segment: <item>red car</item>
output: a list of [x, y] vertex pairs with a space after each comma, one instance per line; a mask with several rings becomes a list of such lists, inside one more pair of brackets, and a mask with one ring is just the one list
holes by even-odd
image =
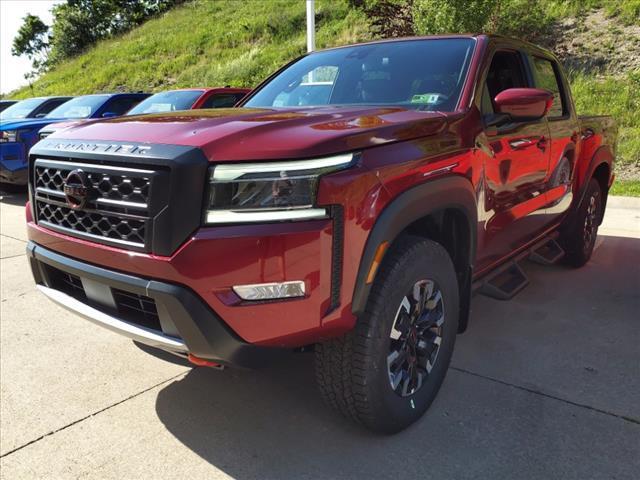
[[[216, 87], [214, 88], [191, 88], [159, 92], [150, 96], [130, 109], [125, 115], [134, 115], [182, 110], [212, 108], [230, 108], [234, 106], [252, 90], [244, 88]], [[75, 121], [49, 124], [39, 131], [39, 138], [43, 139], [57, 131], [84, 122]]]
[[589, 261], [612, 181], [617, 127], [610, 117], [578, 117], [564, 73], [552, 54], [531, 44], [501, 37], [464, 35], [391, 40], [337, 48], [305, 55], [272, 75], [234, 110], [176, 112], [103, 120], [65, 130], [38, 143], [30, 155], [30, 201], [27, 208], [29, 257], [37, 286], [46, 296], [89, 320], [145, 344], [185, 356], [197, 365], [255, 367], [287, 350], [315, 347], [316, 377], [325, 400], [347, 416], [376, 431], [395, 432], [417, 420], [433, 402], [447, 371], [457, 335], [467, 328], [471, 295], [477, 292], [508, 300], [528, 283], [519, 263], [526, 258], [547, 264], [562, 260], [575, 268]]

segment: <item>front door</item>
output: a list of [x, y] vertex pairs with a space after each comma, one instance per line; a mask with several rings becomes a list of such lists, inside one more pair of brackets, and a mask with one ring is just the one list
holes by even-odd
[[545, 221], [544, 215], [546, 200], [544, 194], [545, 182], [549, 166], [549, 133], [547, 119], [527, 122], [497, 122], [493, 100], [502, 91], [511, 88], [533, 87], [524, 69], [523, 54], [515, 51], [497, 51], [492, 59], [483, 88], [482, 111], [485, 128], [483, 138], [484, 148], [477, 151], [483, 156], [484, 176], [484, 203], [480, 205], [479, 248], [476, 271], [480, 273], [530, 241], [542, 231]]
[[547, 202], [546, 215], [547, 223], [551, 224], [557, 222], [562, 214], [567, 211], [571, 203], [573, 196], [571, 185], [575, 170], [576, 146], [578, 134], [578, 123], [575, 114], [570, 107], [571, 103], [568, 96], [568, 90], [562, 77], [560, 68], [554, 60], [534, 54], [530, 57], [535, 86], [553, 92], [554, 96], [553, 104], [547, 115], [550, 133], [550, 163], [545, 190]]

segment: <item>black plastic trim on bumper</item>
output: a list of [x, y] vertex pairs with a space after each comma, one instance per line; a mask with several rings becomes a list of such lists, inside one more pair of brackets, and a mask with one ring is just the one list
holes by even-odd
[[[45, 248], [30, 241], [26, 247], [33, 275], [37, 284], [51, 287], [44, 264], [65, 272], [95, 281], [110, 287], [153, 298], [161, 316], [172, 323], [181, 339], [186, 345], [188, 353], [223, 364], [249, 368], [256, 368], [283, 354], [286, 350], [278, 348], [256, 346], [243, 341], [196, 294], [186, 287], [143, 278], [106, 269], [66, 257]], [[157, 343], [149, 345], [158, 347]]]

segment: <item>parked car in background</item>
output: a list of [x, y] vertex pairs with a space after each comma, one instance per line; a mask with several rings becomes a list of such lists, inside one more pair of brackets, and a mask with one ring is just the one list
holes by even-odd
[[4, 111], [4, 110], [18, 102], [17, 100], [0, 100], [0, 112]]
[[127, 115], [133, 115], [151, 113], [160, 113], [179, 110], [184, 110], [210, 108], [229, 108], [234, 106], [252, 90], [245, 88], [216, 87], [214, 88], [191, 88], [160, 92], [153, 95], [128, 112]]
[[56, 97], [38, 97], [22, 100], [17, 102], [0, 112], [0, 126], [4, 121], [17, 119], [42, 118], [54, 109], [68, 101], [74, 97], [66, 96], [58, 96]]
[[[196, 88], [165, 91], [154, 94], [139, 103], [124, 115], [132, 115], [204, 108], [227, 108], [232, 107], [251, 91], [251, 89], [222, 87], [216, 88]], [[62, 122], [50, 124], [41, 129], [38, 138], [43, 139], [55, 132], [88, 120], [79, 120], [81, 121]]]
[[[507, 301], [528, 285], [526, 275], [517, 263], [527, 258], [546, 265], [560, 261], [577, 268], [590, 260], [614, 175], [617, 127], [610, 116], [578, 116], [564, 71], [552, 53], [529, 43], [499, 36], [459, 35], [381, 41], [314, 52], [293, 61], [252, 92], [237, 108], [214, 112], [170, 112], [101, 121], [68, 129], [38, 143], [30, 155], [30, 199], [26, 209], [29, 258], [37, 288], [53, 301], [103, 327], [206, 366], [258, 367], [284, 350], [315, 349], [317, 382], [325, 401], [346, 416], [375, 431], [396, 433], [421, 417], [433, 402], [447, 373], [458, 333], [467, 328], [473, 291]], [[41, 328], [60, 329], [54, 322]]]
[[[119, 93], [115, 94], [101, 94], [80, 96], [64, 102], [41, 118], [30, 118], [22, 117], [0, 121], [0, 182], [21, 185], [27, 184], [27, 156], [30, 149], [39, 139], [39, 132], [43, 127], [52, 123], [73, 119], [104, 118], [120, 116], [151, 94], [145, 93]], [[24, 103], [20, 102], [4, 111], [6, 113]]]

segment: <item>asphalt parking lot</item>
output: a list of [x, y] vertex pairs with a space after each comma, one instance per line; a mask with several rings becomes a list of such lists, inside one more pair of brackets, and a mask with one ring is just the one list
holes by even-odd
[[375, 436], [347, 422], [323, 406], [315, 390], [311, 354], [296, 354], [282, 363], [257, 371], [194, 369], [150, 355], [129, 341], [76, 317], [49, 302], [34, 289], [25, 254], [26, 236], [23, 224], [24, 195], [3, 193], [0, 205], [1, 304], [0, 309], [0, 475], [4, 479], [35, 478], [235, 478], [239, 479], [304, 478], [596, 478], [640, 478], [640, 199], [612, 198], [592, 262], [580, 270], [525, 264], [532, 284], [509, 303], [476, 296], [469, 331], [458, 338], [452, 365], [438, 399], [422, 421], [398, 436]]

